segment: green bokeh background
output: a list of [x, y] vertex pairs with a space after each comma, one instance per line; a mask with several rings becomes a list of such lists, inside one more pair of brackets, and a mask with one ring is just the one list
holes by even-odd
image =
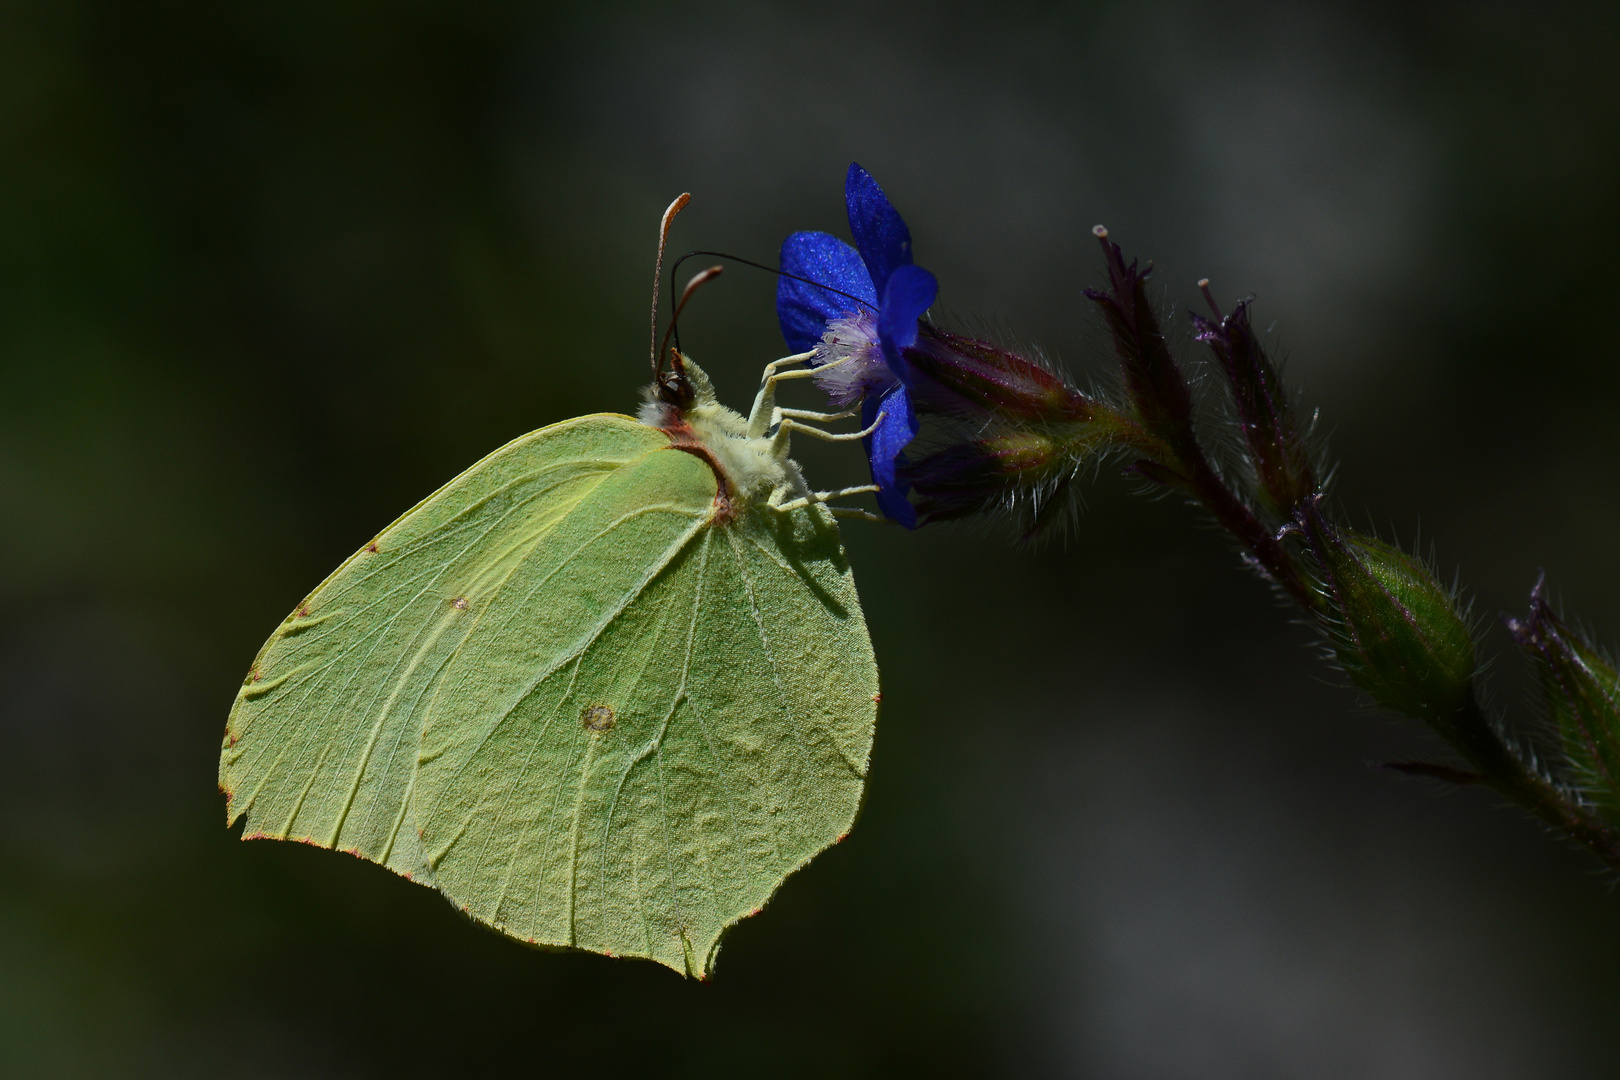
[[[695, 986], [649, 964], [528, 951], [466, 922], [435, 895], [357, 859], [227, 834], [213, 775], [225, 712], [254, 650], [311, 585], [410, 504], [505, 439], [574, 414], [632, 408], [645, 373], [646, 309], [656, 218], [677, 191], [696, 193], [673, 241], [768, 259], [792, 229], [843, 231], [841, 177], [852, 158], [876, 173], [908, 219], [948, 320], [1038, 342], [1082, 376], [1104, 361], [1079, 289], [1099, 277], [1092, 223], [1149, 259], [1178, 326], [1202, 275], [1227, 299], [1251, 291], [1342, 463], [1334, 490], [1357, 520], [1426, 545], [1473, 587], [1507, 706], [1526, 681], [1495, 614], [1518, 609], [1541, 567], [1570, 611], [1620, 643], [1620, 350], [1614, 342], [1620, 275], [1620, 24], [1612, 5], [1142, 3], [541, 5], [488, 3], [7, 3], [0, 7], [0, 603], [0, 1074], [22, 1076], [556, 1076], [1606, 1077], [1620, 1068], [1620, 898], [1595, 864], [1488, 796], [1393, 778], [1368, 764], [1433, 751], [1420, 732], [1357, 707], [1314, 660], [1312, 642], [1193, 513], [1103, 474], [1067, 540], [1022, 550], [995, 528], [845, 529], [885, 682], [869, 797], [856, 831], [729, 937], [712, 984]], [[769, 278], [735, 270], [703, 294], [683, 323], [684, 342], [740, 408], [778, 343]], [[862, 475], [849, 453], [817, 445], [799, 456], [827, 484]]]

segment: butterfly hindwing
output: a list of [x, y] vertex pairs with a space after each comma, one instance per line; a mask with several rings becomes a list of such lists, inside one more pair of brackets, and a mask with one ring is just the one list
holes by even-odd
[[860, 801], [876, 708], [876, 670], [858, 600], [832, 518], [822, 508], [714, 514], [716, 481], [704, 459], [672, 448], [664, 433], [624, 417], [592, 416], [550, 427], [504, 446], [412, 510], [325, 581], [267, 643], [234, 708], [220, 767], [231, 816], [248, 813], [248, 834], [297, 839], [350, 850], [436, 887], [471, 916], [523, 940], [654, 959], [694, 976], [708, 974], [723, 930], [762, 906], [785, 877], [849, 830]]
[[[469, 639], [441, 683], [424, 732], [416, 806], [439, 887], [474, 916], [524, 940], [655, 959], [697, 977], [707, 974], [722, 931], [764, 904], [784, 877], [849, 829], [859, 802], [871, 736], [875, 674], [857, 601], [830, 520], [796, 512], [823, 540], [795, 567], [792, 554], [766, 555], [759, 545], [777, 540], [772, 514], [758, 509], [746, 518], [682, 529], [672, 520], [658, 544], [633, 563], [604, 539], [580, 577], [594, 581], [591, 612], [574, 610], [576, 582], [544, 630], [522, 640], [511, 626], [490, 626], [498, 652], [486, 655]], [[602, 537], [604, 522], [623, 520], [624, 506], [554, 532], [551, 544], [573, 550], [576, 537]], [[681, 454], [674, 464], [705, 466]], [[545, 581], [548, 569], [521, 578]]]

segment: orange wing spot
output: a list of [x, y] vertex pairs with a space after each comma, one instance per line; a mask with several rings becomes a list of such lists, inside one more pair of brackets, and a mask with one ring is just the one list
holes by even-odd
[[610, 729], [615, 725], [616, 715], [611, 706], [600, 704], [591, 704], [581, 709], [581, 720], [583, 727], [593, 732], [599, 733]]
[[273, 838], [262, 832], [256, 832], [251, 834], [246, 834], [243, 836], [243, 840], [251, 840], [266, 839]]
[[850, 833], [846, 832], [841, 834], [835, 839], [834, 843], [840, 843], [844, 841]]
[[364, 550], [371, 553], [380, 553], [378, 545], [375, 540], [367, 545]]
[[301, 606], [296, 613], [296, 617], [303, 618], [308, 618], [311, 613], [307, 604]]
[[881, 691], [873, 694], [871, 699], [874, 704], [881, 703], [882, 699]]
[[762, 907], [755, 907], [749, 912], [749, 917], [758, 916], [762, 911]]
[[358, 858], [362, 858], [364, 857], [357, 847], [348, 847], [350, 848], [341, 849], [346, 853]]

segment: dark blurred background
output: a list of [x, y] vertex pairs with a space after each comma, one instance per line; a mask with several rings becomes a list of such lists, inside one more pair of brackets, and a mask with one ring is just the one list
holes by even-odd
[[[768, 259], [792, 229], [844, 230], [841, 178], [853, 158], [872, 169], [910, 222], [919, 260], [940, 276], [944, 318], [1039, 342], [1082, 377], [1105, 361], [1080, 289], [1100, 278], [1092, 223], [1149, 260], [1178, 328], [1201, 275], [1228, 301], [1249, 291], [1342, 462], [1335, 491], [1357, 521], [1435, 548], [1447, 576], [1459, 567], [1488, 623], [1500, 703], [1516, 710], [1525, 675], [1495, 617], [1520, 607], [1540, 567], [1570, 612], [1620, 643], [1620, 355], [1614, 332], [1620, 275], [1620, 20], [1613, 5], [1054, 3], [647, 4], [152, 2], [0, 6], [0, 633], [0, 1073], [18, 1076], [670, 1076], [1603, 1077], [1620, 1067], [1620, 897], [1597, 865], [1490, 796], [1397, 779], [1369, 765], [1435, 750], [1421, 732], [1360, 708], [1314, 657], [1312, 641], [1193, 512], [1102, 475], [1069, 539], [1023, 550], [995, 527], [845, 528], [883, 673], [885, 698], [868, 797], [858, 828], [729, 937], [712, 984], [694, 985], [649, 964], [529, 951], [465, 922], [436, 895], [359, 860], [294, 844], [240, 843], [224, 829], [215, 754], [233, 692], [261, 641], [309, 587], [413, 502], [507, 438], [576, 413], [631, 409], [646, 372], [646, 313], [656, 218], [676, 192], [696, 193], [673, 241]], [[693, 304], [682, 338], [738, 408], [779, 348], [769, 276], [735, 269]], [[811, 445], [799, 456], [825, 484], [862, 475], [849, 452]]]

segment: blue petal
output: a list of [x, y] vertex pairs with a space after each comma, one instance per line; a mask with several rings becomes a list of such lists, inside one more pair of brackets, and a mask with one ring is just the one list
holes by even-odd
[[874, 179], [857, 163], [851, 163], [846, 179], [846, 202], [850, 227], [858, 249], [879, 295], [883, 292], [890, 276], [898, 267], [912, 263], [911, 238], [907, 227]]
[[885, 359], [896, 375], [904, 379], [909, 373], [902, 352], [915, 344], [918, 334], [918, 321], [932, 304], [937, 295], [937, 281], [931, 273], [913, 264], [899, 268], [892, 274], [884, 291], [878, 319], [879, 337]]
[[790, 235], [783, 243], [780, 255], [780, 270], [831, 287], [826, 289], [787, 277], [779, 278], [777, 304], [779, 320], [784, 338], [793, 353], [808, 351], [819, 342], [827, 321], [857, 311], [862, 302], [876, 310], [877, 297], [870, 277], [857, 252], [841, 240], [821, 232], [800, 232]]
[[863, 425], [870, 426], [879, 413], [883, 413], [883, 419], [872, 435], [863, 440], [868, 453], [874, 483], [880, 488], [875, 499], [884, 515], [909, 529], [916, 527], [915, 510], [906, 498], [910, 485], [897, 480], [897, 465], [904, 463], [903, 449], [917, 435], [918, 421], [910, 403], [904, 383], [897, 384], [879, 399], [868, 397], [863, 405]]

